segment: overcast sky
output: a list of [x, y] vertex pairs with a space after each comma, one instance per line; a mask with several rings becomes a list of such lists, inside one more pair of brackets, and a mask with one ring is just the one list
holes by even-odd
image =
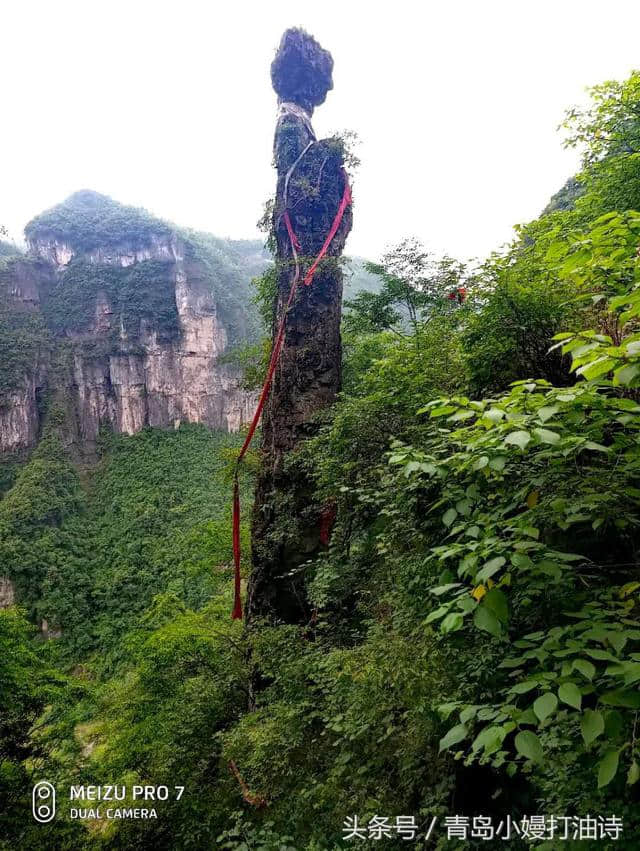
[[235, 238], [257, 236], [255, 224], [274, 185], [271, 148], [276, 99], [270, 85], [269, 65], [283, 29], [302, 25], [334, 54], [334, 89], [313, 117], [318, 136], [349, 128], [359, 134], [361, 166], [355, 178], [355, 222], [346, 251], [374, 258], [403, 236], [418, 236], [429, 248], [462, 258], [485, 255], [510, 239], [513, 224], [534, 218], [577, 165], [577, 153], [563, 150], [557, 128], [566, 107], [585, 101], [585, 87], [606, 79], [622, 78], [640, 64], [640, 4], [635, 0], [596, 2], [589, 0], [436, 0], [377, 2], [201, 0], [101, 0], [4, 0], [1, 13], [0, 82], [2, 89], [2, 129], [0, 133], [0, 218], [17, 238], [29, 218], [81, 188], [91, 188], [184, 225]]

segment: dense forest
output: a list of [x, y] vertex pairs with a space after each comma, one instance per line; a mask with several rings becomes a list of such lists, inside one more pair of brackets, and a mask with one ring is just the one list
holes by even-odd
[[[575, 841], [569, 818], [569, 837], [517, 834], [494, 838], [503, 847], [639, 847], [640, 581], [636, 551], [640, 540], [640, 74], [593, 88], [589, 108], [566, 113], [565, 143], [582, 151], [582, 167], [533, 222], [520, 226], [512, 244], [476, 265], [434, 255], [408, 239], [367, 269], [378, 285], [347, 294], [343, 323], [344, 391], [290, 462], [314, 479], [317, 503], [335, 506], [335, 525], [322, 555], [302, 566], [311, 618], [301, 625], [256, 622], [249, 629], [230, 619], [232, 592], [230, 503], [231, 469], [242, 437], [188, 424], [172, 431], [147, 428], [133, 436], [102, 433], [96, 459], [81, 464], [60, 441], [56, 406], [47, 413], [40, 443], [28, 458], [7, 459], [0, 468], [0, 574], [15, 578], [19, 605], [0, 610], [0, 849], [275, 849], [401, 848], [408, 842], [395, 828], [348, 839], [344, 824], [413, 815], [423, 837], [434, 816], [440, 822], [427, 848], [490, 847], [481, 835], [449, 838], [440, 825], [452, 814], [525, 824], [531, 815], [618, 817], [624, 828]], [[173, 792], [152, 820], [71, 820], [63, 812], [46, 828], [31, 820], [31, 786], [43, 778], [62, 789], [72, 784], [166, 785]], [[243, 551], [248, 552], [251, 481], [259, 459], [256, 452], [243, 467]], [[272, 273], [257, 279], [256, 300], [269, 338]], [[260, 382], [260, 343], [246, 354], [247, 382]], [[53, 615], [62, 632], [44, 640], [33, 625]]]

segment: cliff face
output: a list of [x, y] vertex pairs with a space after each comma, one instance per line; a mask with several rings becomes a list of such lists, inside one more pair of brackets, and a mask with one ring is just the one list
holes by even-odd
[[[247, 281], [195, 235], [182, 234], [139, 211], [131, 210], [93, 193], [78, 193], [58, 208], [44, 214], [27, 227], [28, 256], [5, 263], [0, 279], [13, 347], [23, 352], [0, 387], [0, 453], [13, 452], [33, 446], [38, 438], [43, 398], [53, 399], [64, 410], [68, 441], [90, 450], [103, 424], [130, 435], [147, 426], [176, 427], [182, 422], [200, 422], [217, 429], [236, 430], [251, 417], [255, 397], [240, 387], [237, 373], [219, 359], [232, 343], [247, 336], [246, 303]], [[26, 321], [39, 326], [41, 334], [23, 350], [20, 328]]]

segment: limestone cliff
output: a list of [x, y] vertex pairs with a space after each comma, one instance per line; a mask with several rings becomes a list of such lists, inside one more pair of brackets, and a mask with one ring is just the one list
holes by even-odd
[[131, 435], [146, 426], [176, 427], [182, 422], [200, 422], [219, 429], [236, 430], [251, 417], [254, 397], [240, 386], [237, 373], [220, 359], [231, 344], [250, 337], [249, 276], [221, 250], [215, 239], [178, 230], [133, 208], [127, 208], [93, 192], [81, 192], [32, 221], [25, 230], [29, 252], [23, 257], [4, 258], [0, 273], [0, 331], [5, 323], [5, 362], [0, 364], [0, 453], [10, 453], [31, 447], [37, 441], [43, 409], [53, 401], [65, 411], [67, 441], [90, 451], [103, 425]]

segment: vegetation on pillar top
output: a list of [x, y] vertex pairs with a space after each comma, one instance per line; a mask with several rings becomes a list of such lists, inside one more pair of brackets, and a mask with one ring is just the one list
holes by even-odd
[[327, 92], [333, 88], [332, 74], [333, 60], [330, 53], [326, 50], [309, 34], [298, 28], [290, 28], [283, 34], [278, 50], [271, 66], [271, 78], [273, 87], [281, 101], [296, 103], [311, 114], [315, 106], [322, 104], [326, 98]]

